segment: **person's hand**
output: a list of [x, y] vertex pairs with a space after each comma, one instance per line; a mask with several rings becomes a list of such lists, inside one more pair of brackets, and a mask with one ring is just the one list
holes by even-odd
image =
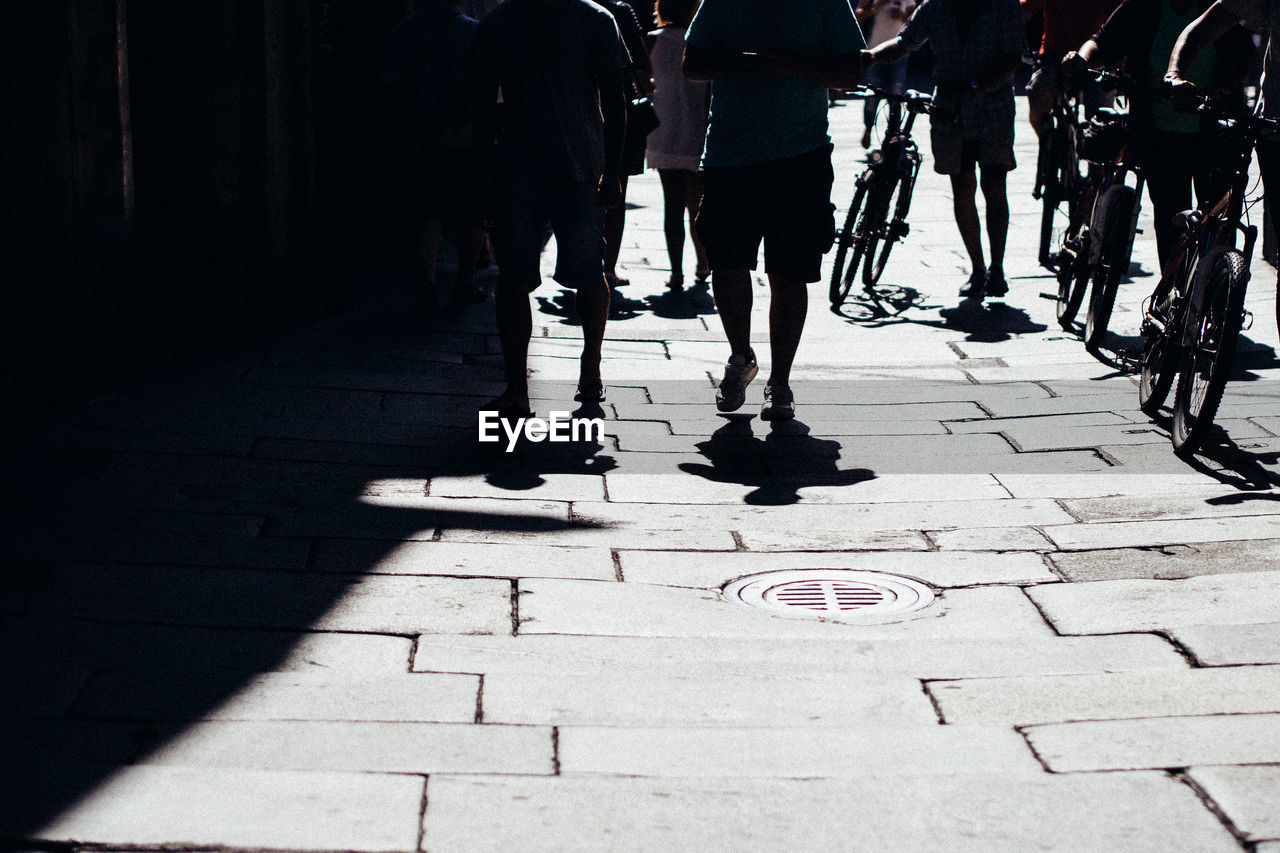
[[1072, 50], [1067, 53], [1063, 58], [1061, 62], [1061, 66], [1063, 73], [1068, 75], [1076, 73], [1083, 70], [1089, 66], [1087, 60], [1076, 51]]
[[608, 209], [620, 206], [623, 202], [623, 195], [620, 177], [605, 175], [600, 181], [597, 194], [597, 207]]
[[1200, 105], [1202, 98], [1198, 88], [1194, 83], [1183, 78], [1176, 72], [1168, 72], [1162, 81], [1162, 91], [1171, 97], [1175, 110], [1182, 112], [1194, 112]]

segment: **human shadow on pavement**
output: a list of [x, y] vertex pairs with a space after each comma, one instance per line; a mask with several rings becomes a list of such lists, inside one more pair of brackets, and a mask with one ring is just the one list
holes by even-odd
[[646, 309], [655, 316], [667, 319], [691, 319], [716, 313], [714, 302], [708, 285], [705, 281], [696, 283], [690, 287], [680, 290], [668, 290], [662, 294], [646, 296], [644, 302]]
[[[559, 318], [561, 325], [580, 326], [576, 306], [576, 295], [572, 290], [562, 289], [553, 296], [537, 296], [538, 311], [548, 316]], [[638, 316], [645, 310], [646, 305], [644, 301], [627, 297], [622, 290], [615, 288], [610, 292], [610, 301], [609, 322], [618, 322], [628, 320]]]
[[968, 342], [996, 343], [1011, 340], [1014, 335], [1044, 331], [1048, 326], [1033, 322], [1025, 309], [1014, 307], [1000, 301], [983, 302], [975, 299], [963, 299], [957, 306], [939, 311], [944, 326], [964, 331]]
[[800, 490], [807, 487], [828, 486], [852, 486], [877, 477], [870, 469], [840, 469], [841, 446], [838, 441], [813, 438], [808, 426], [797, 420], [775, 422], [762, 440], [754, 434], [750, 416], [733, 416], [706, 440], [695, 445], [710, 464], [682, 463], [678, 466], [683, 472], [721, 483], [735, 483], [755, 488], [743, 498], [746, 504], [772, 506], [797, 504], [800, 500]]

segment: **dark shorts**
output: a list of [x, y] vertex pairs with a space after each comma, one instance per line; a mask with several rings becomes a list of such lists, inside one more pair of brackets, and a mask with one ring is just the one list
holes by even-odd
[[1013, 145], [1014, 135], [1012, 126], [1005, 132], [999, 130], [983, 137], [968, 139], [962, 137], [957, 129], [935, 121], [931, 128], [931, 147], [933, 155], [935, 172], [946, 175], [954, 175], [972, 171], [976, 165], [1008, 171], [1016, 167]]
[[500, 271], [500, 284], [518, 285], [533, 291], [541, 284], [540, 259], [548, 228], [554, 233], [556, 245], [556, 264], [554, 280], [574, 289], [601, 283], [603, 279], [604, 242], [601, 212], [597, 205], [597, 184], [593, 182], [566, 182], [525, 169], [509, 167], [500, 170], [499, 198], [492, 235], [496, 260]]
[[712, 270], [756, 269], [760, 243], [764, 242], [765, 272], [808, 283], [821, 280], [822, 255], [833, 245], [835, 233], [834, 208], [830, 200], [833, 177], [830, 145], [802, 155], [740, 167], [710, 167], [703, 170], [703, 198], [695, 225]]

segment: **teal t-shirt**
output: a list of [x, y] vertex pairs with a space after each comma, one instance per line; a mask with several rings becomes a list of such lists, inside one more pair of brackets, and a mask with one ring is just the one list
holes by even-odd
[[[1192, 4], [1185, 13], [1179, 14], [1166, 3], [1162, 3], [1159, 24], [1149, 58], [1149, 80], [1152, 92], [1159, 92], [1175, 42], [1184, 29], [1200, 16], [1201, 12], [1198, 4]], [[1179, 133], [1194, 133], [1200, 131], [1200, 121], [1198, 116], [1174, 110], [1171, 100], [1167, 98], [1153, 98], [1151, 105], [1151, 126], [1160, 131]], [[1186, 79], [1201, 87], [1207, 87], [1211, 84], [1216, 61], [1216, 47], [1210, 44], [1196, 58], [1191, 67], [1184, 75]]]
[[[795, 77], [772, 78], [728, 75], [713, 80], [711, 108], [703, 161], [703, 166], [742, 166], [805, 154], [829, 144], [826, 89]], [[704, 0], [687, 30], [686, 43], [704, 50], [727, 54], [783, 52], [813, 57], [838, 55], [861, 50], [866, 45], [847, 0]]]

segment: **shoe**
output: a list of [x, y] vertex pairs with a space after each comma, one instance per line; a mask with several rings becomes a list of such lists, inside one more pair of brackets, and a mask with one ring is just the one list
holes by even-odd
[[745, 403], [745, 389], [758, 373], [758, 366], [753, 351], [747, 355], [735, 354], [731, 355], [725, 368], [724, 376], [717, 390], [716, 399], [717, 409], [722, 412], [732, 412], [740, 408]]
[[870, 146], [871, 140], [871, 128], [867, 126], [864, 130], [861, 140], [861, 147], [867, 150]]
[[478, 407], [480, 412], [496, 412], [500, 420], [514, 422], [532, 417], [534, 413], [526, 404], [521, 404], [507, 393]]
[[774, 421], [789, 420], [795, 418], [794, 395], [788, 385], [767, 385], [764, 392], [764, 402], [761, 412], [761, 419], [767, 421]]
[[606, 273], [605, 275], [607, 283], [608, 283], [611, 289], [621, 287], [625, 287], [630, 285], [629, 279], [621, 278], [612, 273]]
[[666, 283], [667, 289], [674, 292], [678, 292], [684, 290], [684, 280], [683, 275], [679, 275], [677, 274], [670, 277]]
[[969, 278], [966, 283], [959, 292], [960, 297], [974, 299], [980, 299], [983, 297], [986, 285], [986, 271], [981, 272], [975, 271]]
[[573, 397], [574, 402], [582, 404], [596, 404], [605, 401], [605, 390], [602, 380], [593, 384], [579, 385]]
[[1008, 284], [1002, 272], [998, 269], [989, 271], [987, 275], [985, 284], [984, 295], [988, 297], [1002, 297], [1006, 295], [1009, 290]]
[[700, 287], [706, 286], [711, 277], [712, 273], [711, 269], [698, 269], [695, 273], [695, 284]]

